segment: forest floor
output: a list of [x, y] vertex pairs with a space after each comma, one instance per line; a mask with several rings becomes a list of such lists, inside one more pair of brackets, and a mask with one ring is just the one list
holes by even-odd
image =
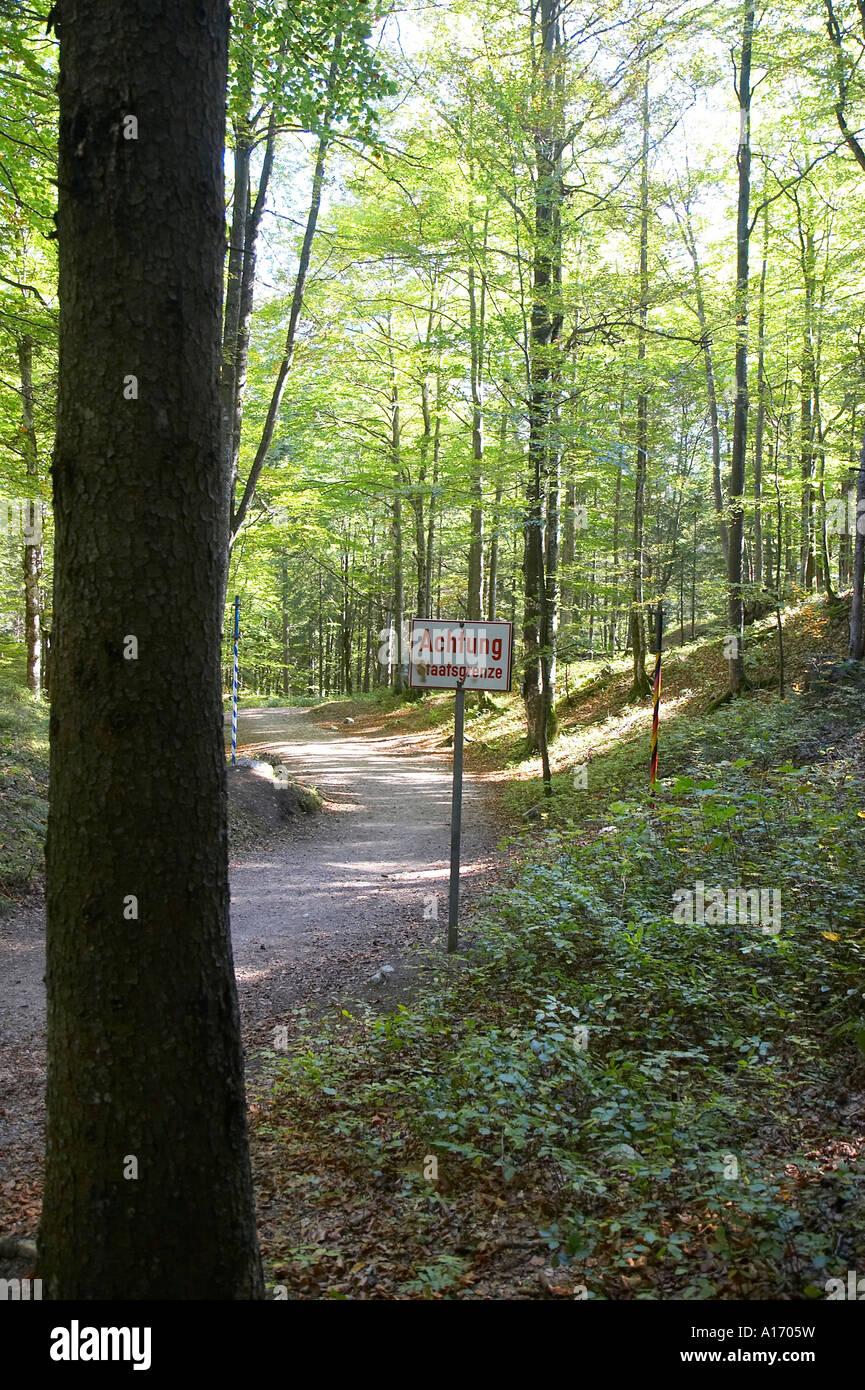
[[[275, 1030], [335, 1009], [363, 1007], [388, 1012], [414, 991], [429, 952], [441, 951], [446, 916], [451, 772], [448, 758], [422, 735], [354, 736], [350, 722], [323, 728], [316, 710], [270, 708], [242, 710], [238, 721], [239, 767], [229, 768], [231, 921], [235, 966], [250, 1079], [258, 1072], [261, 1047], [289, 1046]], [[8, 887], [20, 899], [0, 921], [0, 1234], [33, 1236], [38, 1218], [44, 1122], [44, 906], [35, 849], [31, 866]], [[494, 829], [480, 778], [466, 778], [463, 849], [463, 898], [466, 908], [495, 871]], [[19, 752], [6, 792], [17, 791], [17, 844], [24, 816], [34, 824], [33, 845], [44, 822], [44, 763], [28, 764]], [[23, 863], [32, 846], [18, 850]]]
[[[777, 634], [771, 618], [749, 630], [749, 697], [720, 705], [727, 674], [720, 638], [665, 651], [660, 783], [654, 802], [646, 794], [650, 705], [630, 702], [628, 663], [595, 662], [559, 704], [552, 798], [542, 797], [537, 760], [526, 757], [519, 701], [502, 697], [467, 712], [467, 765], [496, 785], [510, 828], [510, 866], [472, 921], [460, 959], [441, 959], [415, 998], [387, 1017], [360, 1008], [302, 1023], [286, 1057], [271, 1052], [252, 1100], [252, 1143], [267, 1277], [274, 1297], [356, 1299], [809, 1299], [825, 1297], [825, 1281], [865, 1265], [865, 855], [865, 692], [861, 665], [847, 662], [845, 606], [819, 602], [785, 613], [785, 697], [779, 695]], [[452, 730], [453, 698], [442, 694], [414, 704], [345, 702], [318, 709], [322, 720], [351, 716], [366, 733], [421, 733], [446, 750]], [[674, 905], [715, 892], [764, 892], [773, 913], [681, 916]]]
[[[770, 618], [749, 631], [749, 697], [719, 706], [727, 678], [720, 639], [665, 651], [659, 793], [647, 797], [649, 704], [630, 702], [628, 662], [597, 662], [564, 671], [551, 798], [541, 796], [538, 761], [526, 755], [520, 701], [510, 696], [467, 710], [466, 920], [457, 957], [443, 954], [453, 698], [443, 694], [406, 705], [390, 698], [334, 702], [309, 711], [250, 710], [241, 716], [243, 753], [286, 768], [293, 785], [283, 793], [265, 768], [232, 771], [232, 917], [247, 1050], [252, 1158], [268, 1296], [298, 1299], [805, 1299], [824, 1297], [824, 1280], [865, 1266], [865, 695], [863, 666], [847, 662], [844, 606], [817, 602], [785, 614], [785, 699], [777, 691], [777, 636]], [[34, 1142], [3, 1157], [14, 1176], [0, 1178], [0, 1233], [33, 1234], [38, 1213], [42, 1064], [39, 1022], [15, 985], [0, 1021], [6, 1082], [16, 1066], [15, 1093], [0, 1119]], [[40, 822], [38, 729], [28, 743], [13, 719], [15, 752], [0, 771], [29, 798], [17, 862], [32, 869]], [[697, 886], [764, 891], [778, 918], [682, 917], [673, 904]], [[39, 900], [0, 921], [0, 938], [13, 934], [11, 982], [41, 971]], [[302, 788], [312, 783], [324, 809], [315, 815]]]

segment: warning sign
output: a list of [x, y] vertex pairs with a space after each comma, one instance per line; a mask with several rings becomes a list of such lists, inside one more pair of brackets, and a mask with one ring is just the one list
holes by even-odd
[[511, 678], [512, 624], [504, 621], [466, 622], [415, 618], [412, 622], [410, 684], [412, 688], [509, 691]]

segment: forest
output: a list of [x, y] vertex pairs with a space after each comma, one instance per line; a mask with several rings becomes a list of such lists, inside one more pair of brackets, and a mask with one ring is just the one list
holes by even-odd
[[[854, 1299], [865, 1263], [865, 1007], [862, 827], [865, 809], [865, 3], [838, 0], [233, 0], [208, 4], [58, 0], [49, 14], [0, 0], [0, 1070], [0, 1285], [6, 1297], [75, 1300], [559, 1300], [688, 1303], [689, 1326], [725, 1301]], [[513, 632], [486, 645], [499, 683], [419, 690], [411, 623]], [[452, 757], [461, 779], [466, 698], [460, 937], [447, 895]]]
[[[668, 632], [683, 643], [709, 620], [727, 618], [731, 691], [745, 686], [746, 632], [755, 617], [817, 592], [831, 596], [852, 586], [863, 403], [856, 204], [865, 158], [855, 127], [865, 32], [858, 11], [828, 3], [755, 11], [690, 4], [585, 10], [577, 6], [437, 6], [373, 16], [368, 5], [321, 7], [239, 6], [233, 20], [227, 164], [230, 175], [220, 394], [231, 495], [229, 590], [243, 602], [242, 689], [290, 698], [402, 689], [409, 617], [506, 617], [519, 626], [528, 735], [534, 749], [552, 720], [562, 663], [630, 653], [635, 696], [645, 696], [656, 601], [665, 600]], [[8, 640], [24, 641], [27, 687], [39, 691], [51, 627], [52, 524], [47, 493], [57, 385], [53, 50], [38, 20], [11, 27], [4, 141], [4, 477], [8, 542], [31, 536], [22, 583], [20, 543], [3, 547]], [[858, 615], [850, 655], [862, 656]]]

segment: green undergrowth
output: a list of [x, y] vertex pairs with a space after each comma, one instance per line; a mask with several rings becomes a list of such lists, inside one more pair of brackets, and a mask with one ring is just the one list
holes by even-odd
[[[589, 762], [585, 788], [561, 776], [545, 824], [520, 840], [518, 868], [475, 920], [465, 960], [442, 965], [436, 985], [391, 1017], [330, 1019], [309, 1028], [287, 1058], [272, 1057], [276, 1092], [266, 1113], [266, 1128], [288, 1168], [325, 1167], [331, 1205], [371, 1186], [387, 1194], [408, 1234], [395, 1296], [467, 1297], [481, 1276], [491, 1221], [532, 1235], [571, 1297], [733, 1299], [822, 1297], [826, 1279], [865, 1264], [865, 1210], [860, 1153], [865, 1106], [865, 1057], [863, 696], [843, 685], [824, 696], [740, 700], [703, 719], [671, 719], [664, 731], [664, 777], [651, 804], [645, 789], [646, 738], [618, 744]], [[711, 908], [710, 889], [758, 891], [730, 913]], [[355, 1253], [348, 1225], [338, 1241], [348, 1268]], [[703, 922], [694, 919], [698, 883], [710, 905]], [[537, 784], [513, 792], [516, 803], [538, 797]], [[437, 1273], [411, 1276], [412, 1259]], [[352, 1295], [345, 1279], [331, 1296]]]
[[0, 913], [7, 911], [40, 882], [44, 864], [44, 840], [47, 811], [48, 754], [48, 709], [46, 703], [36, 700], [21, 686], [0, 676]]
[[[238, 710], [269, 708], [307, 708], [322, 703], [320, 697], [310, 696], [304, 698], [295, 695], [287, 696], [266, 695], [253, 692], [249, 692], [238, 696]], [[230, 711], [233, 703], [231, 692], [223, 694], [223, 707], [225, 711]]]

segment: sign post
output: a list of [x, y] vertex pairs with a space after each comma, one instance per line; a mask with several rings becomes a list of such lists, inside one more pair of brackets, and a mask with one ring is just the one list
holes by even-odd
[[465, 695], [466, 689], [509, 691], [511, 682], [512, 626], [509, 622], [476, 622], [417, 619], [412, 621], [410, 683], [414, 689], [453, 689], [455, 693], [455, 716], [447, 952], [452, 953], [457, 950], [458, 934]]
[[233, 664], [232, 709], [232, 724], [231, 741], [232, 765], [236, 765], [237, 721], [238, 677], [239, 618], [240, 598], [236, 595], [234, 607], [234, 631]]
[[458, 931], [461, 828], [465, 693], [461, 684], [456, 687], [455, 702], [455, 717], [451, 827], [450, 872], [447, 950], [451, 954], [457, 949]]
[[657, 774], [658, 756], [659, 708], [660, 704], [663, 621], [663, 602], [659, 601], [657, 608], [656, 621], [656, 629], [657, 651], [653, 687], [653, 714], [650, 767], [650, 791], [653, 797]]

